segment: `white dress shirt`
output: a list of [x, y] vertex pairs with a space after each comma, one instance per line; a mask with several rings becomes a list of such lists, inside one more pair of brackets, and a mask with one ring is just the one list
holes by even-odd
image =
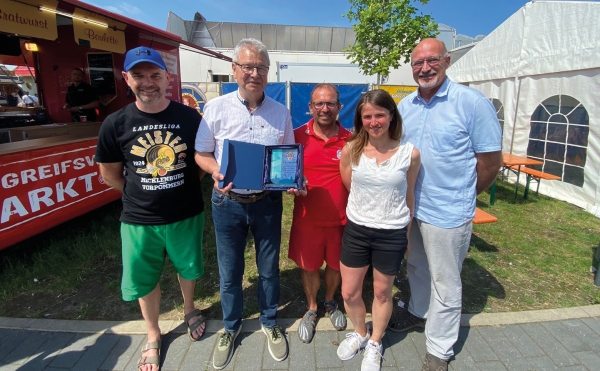
[[195, 141], [195, 151], [213, 153], [217, 163], [221, 164], [224, 140], [227, 139], [257, 144], [268, 145], [295, 144], [290, 112], [285, 106], [267, 96], [263, 101], [254, 111], [250, 112], [237, 91], [212, 99], [205, 105], [203, 117]]

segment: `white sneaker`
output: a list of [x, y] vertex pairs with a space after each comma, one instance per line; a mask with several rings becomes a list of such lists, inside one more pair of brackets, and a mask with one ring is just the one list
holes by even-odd
[[363, 360], [361, 364], [361, 371], [380, 371], [381, 369], [382, 349], [382, 345], [374, 341], [369, 340], [365, 348]]
[[346, 339], [342, 341], [338, 347], [337, 352], [338, 357], [343, 361], [349, 360], [353, 358], [361, 349], [365, 348], [370, 337], [370, 333], [367, 331], [367, 335], [363, 338], [358, 332], [346, 333]]

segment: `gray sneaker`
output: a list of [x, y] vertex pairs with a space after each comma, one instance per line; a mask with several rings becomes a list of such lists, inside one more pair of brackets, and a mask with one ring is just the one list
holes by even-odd
[[407, 310], [404, 310], [400, 312], [393, 312], [388, 325], [388, 329], [397, 332], [402, 332], [407, 331], [414, 328], [425, 328], [426, 319], [418, 317], [414, 315]]
[[332, 324], [337, 331], [342, 331], [346, 329], [347, 325], [347, 320], [344, 314], [341, 310], [339, 310], [337, 302], [333, 299], [332, 301], [324, 302], [325, 309], [328, 314]]
[[242, 326], [241, 325], [235, 333], [230, 333], [224, 329], [219, 338], [218, 343], [214, 350], [213, 355], [213, 368], [219, 370], [225, 368], [230, 361], [234, 352], [235, 340], [241, 331]]
[[287, 340], [280, 326], [276, 325], [270, 328], [266, 328], [265, 326], [261, 326], [263, 331], [267, 337], [268, 347], [269, 352], [275, 361], [283, 361], [287, 357], [288, 353], [288, 345]]
[[308, 310], [302, 318], [298, 327], [298, 336], [300, 340], [304, 343], [310, 343], [314, 336], [316, 327], [317, 319], [317, 311]]
[[337, 350], [337, 354], [340, 360], [344, 361], [352, 359], [360, 350], [364, 349], [367, 344], [370, 337], [370, 334], [367, 328], [367, 333], [365, 337], [361, 337], [358, 332], [352, 332], [346, 334], [346, 339], [341, 342]]

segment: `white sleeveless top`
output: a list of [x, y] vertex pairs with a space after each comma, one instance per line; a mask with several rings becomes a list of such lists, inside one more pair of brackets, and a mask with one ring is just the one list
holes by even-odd
[[412, 153], [414, 146], [410, 143], [403, 143], [395, 154], [377, 166], [376, 159], [369, 158], [362, 154], [358, 165], [352, 164], [351, 188], [346, 211], [348, 219], [357, 224], [375, 229], [402, 229], [410, 223], [410, 211], [406, 203], [407, 181], [407, 172], [410, 166]]

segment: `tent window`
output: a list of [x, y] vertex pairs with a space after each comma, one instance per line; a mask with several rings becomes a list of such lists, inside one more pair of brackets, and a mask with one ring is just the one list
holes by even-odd
[[[531, 123], [530, 138], [531, 139], [536, 139], [545, 140], [546, 138], [547, 128], [547, 124], [543, 123], [539, 123], [533, 122]], [[542, 156], [537, 156], [540, 157], [544, 157]]]
[[497, 117], [501, 127], [502, 133], [504, 132], [504, 109], [503, 105], [501, 101], [495, 98], [490, 99], [496, 111]]
[[545, 100], [538, 106], [531, 116], [529, 140], [527, 152], [528, 157], [537, 158], [545, 163], [540, 166], [534, 166], [539, 170], [562, 177], [562, 181], [581, 187], [584, 181], [584, 168], [586, 163], [589, 128], [589, 115], [584, 106], [575, 98], [565, 95], [556, 95]]

